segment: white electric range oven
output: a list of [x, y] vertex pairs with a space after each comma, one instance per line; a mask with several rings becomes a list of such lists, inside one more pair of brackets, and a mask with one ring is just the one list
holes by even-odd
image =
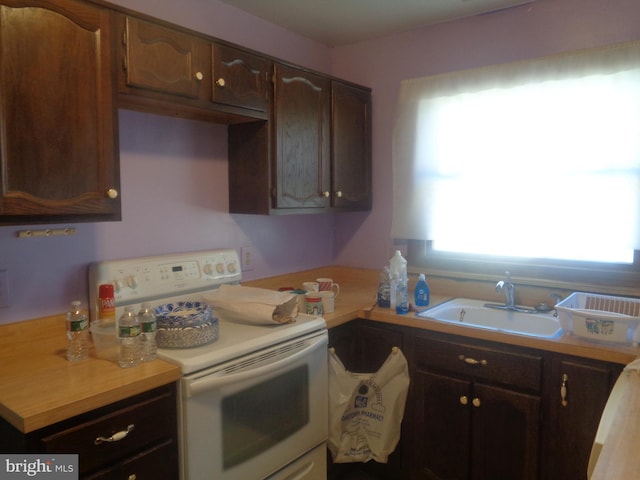
[[[287, 324], [259, 325], [219, 320], [219, 337], [215, 342], [194, 348], [159, 349], [159, 357], [180, 367], [182, 371], [178, 409], [181, 471], [181, 480], [322, 480], [326, 480], [326, 442], [328, 435], [327, 323], [320, 317], [298, 315], [295, 322]], [[90, 305], [97, 305], [98, 286], [103, 283], [114, 283], [117, 318], [126, 306], [149, 302], [154, 306], [174, 301], [202, 300], [202, 296], [223, 284], [238, 284], [241, 279], [239, 259], [235, 250], [226, 249], [92, 263], [89, 269]]]

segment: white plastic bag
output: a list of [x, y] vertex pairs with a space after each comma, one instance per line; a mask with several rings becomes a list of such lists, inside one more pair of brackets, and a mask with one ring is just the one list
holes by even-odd
[[409, 377], [407, 361], [400, 350], [395, 347], [379, 371], [374, 373], [355, 373], [347, 371], [340, 360], [331, 348], [329, 355], [329, 440], [328, 445], [335, 463], [366, 462], [372, 459], [380, 463], [385, 463], [399, 441], [401, 425], [409, 386]]

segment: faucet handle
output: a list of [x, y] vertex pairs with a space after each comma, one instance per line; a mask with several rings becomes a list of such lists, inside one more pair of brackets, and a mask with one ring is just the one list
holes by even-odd
[[555, 303], [556, 305], [562, 301], [563, 299], [563, 298], [560, 294], [556, 293], [553, 293], [550, 295], [553, 299], [554, 297]]

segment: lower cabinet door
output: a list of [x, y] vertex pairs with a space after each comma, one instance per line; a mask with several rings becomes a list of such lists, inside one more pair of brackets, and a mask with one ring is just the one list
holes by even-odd
[[468, 381], [424, 371], [417, 371], [414, 377], [416, 400], [414, 422], [415, 444], [412, 448], [413, 456], [413, 478], [434, 480], [454, 479], [465, 480], [470, 478], [471, 427], [471, 412], [472, 384]]
[[479, 480], [494, 479], [534, 480], [539, 478], [540, 423], [541, 401], [540, 397], [501, 388], [475, 383], [473, 390], [473, 397], [470, 402], [472, 413], [472, 474], [470, 478]]

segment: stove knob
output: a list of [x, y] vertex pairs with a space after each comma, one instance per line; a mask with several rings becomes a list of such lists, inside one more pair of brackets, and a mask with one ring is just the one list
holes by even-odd
[[227, 265], [227, 269], [229, 273], [235, 273], [237, 269], [236, 264], [237, 263], [233, 262]]
[[216, 270], [218, 274], [223, 274], [225, 270], [224, 265], [223, 263], [220, 263], [216, 264]]
[[203, 270], [204, 273], [209, 276], [213, 275], [214, 273], [213, 265], [209, 263], [208, 263], [204, 265]]
[[113, 283], [115, 292], [119, 292], [122, 290], [123, 286], [123, 284], [121, 280], [115, 280]]
[[125, 278], [126, 284], [129, 288], [134, 289], [136, 289], [138, 285], [138, 282], [136, 277], [132, 275], [130, 275]]

